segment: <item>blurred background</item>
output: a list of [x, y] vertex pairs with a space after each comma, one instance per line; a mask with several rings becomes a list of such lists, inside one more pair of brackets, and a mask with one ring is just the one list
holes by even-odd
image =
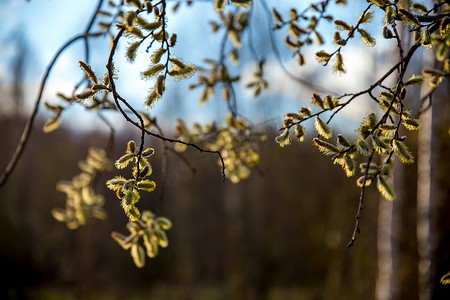
[[[430, 140], [420, 139], [417, 133], [408, 133], [408, 144], [419, 162], [412, 165], [396, 164], [393, 182], [398, 197], [393, 203], [381, 198], [373, 185], [368, 189], [361, 221], [361, 233], [353, 247], [346, 248], [353, 232], [360, 191], [356, 186], [354, 178], [346, 178], [340, 167], [333, 164], [307, 142], [282, 148], [273, 142], [285, 113], [294, 111], [310, 102], [312, 87], [301, 86], [284, 73], [273, 53], [270, 65], [271, 87], [266, 95], [253, 100], [244, 86], [236, 88], [243, 102], [238, 109], [269, 137], [260, 144], [261, 162], [248, 179], [235, 184], [222, 180], [216, 156], [189, 149], [184, 155], [195, 171], [176, 155], [169, 156], [166, 180], [161, 182], [163, 146], [159, 140], [147, 137], [146, 144], [156, 149], [156, 154], [151, 157], [157, 189], [140, 200], [139, 209], [157, 211], [172, 220], [174, 226], [168, 233], [169, 247], [161, 250], [156, 259], [148, 259], [143, 270], [135, 267], [128, 251], [124, 251], [110, 236], [111, 231], [126, 233], [127, 220], [116, 196], [103, 183], [117, 174], [104, 172], [95, 189], [106, 197], [107, 221], [92, 220], [77, 230], [69, 230], [50, 215], [51, 208], [64, 206], [66, 196], [54, 189], [59, 180], [69, 180], [79, 172], [77, 162], [86, 158], [90, 146], [102, 148], [108, 143], [108, 129], [79, 104], [63, 115], [63, 127], [47, 135], [41, 131], [48, 114], [42, 106], [25, 152], [6, 185], [0, 189], [0, 298], [5, 299], [424, 299], [421, 281], [425, 273], [429, 281], [424, 285], [433, 299], [450, 299], [450, 288], [440, 284], [438, 280], [450, 270], [450, 161], [448, 83], [443, 86], [433, 101], [434, 108], [423, 118], [424, 133]], [[41, 77], [52, 56], [65, 41], [83, 29], [96, 3], [92, 1], [16, 1], [0, 0], [0, 7], [0, 124], [0, 166], [3, 171], [15, 150], [36, 96]], [[334, 79], [312, 60], [302, 71], [293, 67], [288, 50], [280, 50], [281, 62], [291, 71], [339, 93], [358, 91], [381, 75], [395, 48], [379, 39], [380, 48], [367, 50], [360, 44], [349, 50], [348, 74]], [[217, 39], [194, 39], [209, 31], [208, 22], [217, 18], [209, 1], [200, 1], [192, 6], [183, 5], [170, 27], [180, 38], [177, 55], [200, 65], [203, 58], [218, 56]], [[173, 132], [175, 118], [181, 117], [189, 121], [220, 121], [226, 113], [226, 105], [219, 98], [200, 108], [197, 95], [185, 97], [188, 83], [176, 82], [167, 87], [168, 92], [151, 113], [159, 119], [167, 133]], [[45, 100], [56, 103], [56, 92], [71, 91], [82, 75], [77, 62], [83, 58], [83, 45], [76, 45], [63, 55], [53, 71], [44, 94]], [[117, 59], [120, 72], [119, 87], [136, 107], [141, 108], [148, 86], [141, 83], [138, 74], [148, 63], [139, 61], [132, 67]], [[139, 140], [139, 132], [116, 115], [105, 114], [116, 126], [116, 135], [111, 156], [113, 160], [122, 155], [127, 140]], [[364, 98], [356, 107], [350, 108], [333, 125], [335, 130], [351, 136], [366, 112], [373, 108]], [[253, 22], [256, 47], [261, 55], [270, 56], [271, 49], [263, 46], [268, 40], [264, 9], [256, 0]], [[91, 58], [94, 69], [103, 70], [109, 43], [106, 39], [92, 44], [95, 50]], [[243, 53], [243, 75], [256, 66], [250, 54]], [[423, 53], [415, 63], [412, 71], [420, 70], [430, 53]], [[408, 93], [413, 107], [420, 94], [420, 88]], [[357, 17], [348, 10], [339, 17], [352, 23]], [[431, 227], [425, 237], [419, 235], [421, 223]], [[295, 1], [281, 3], [279, 10], [287, 12]], [[431, 174], [417, 176], [424, 164], [431, 168]], [[419, 213], [420, 201], [428, 201], [427, 211]], [[428, 185], [428, 200], [418, 195]], [[357, 1], [349, 1], [355, 10], [364, 7]], [[423, 247], [429, 250], [423, 258]], [[63, 14], [71, 10], [70, 18]]]

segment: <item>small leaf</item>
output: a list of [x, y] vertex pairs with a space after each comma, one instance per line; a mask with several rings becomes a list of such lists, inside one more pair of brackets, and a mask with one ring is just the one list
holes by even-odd
[[66, 211], [64, 209], [60, 208], [53, 208], [51, 211], [52, 216], [58, 221], [61, 222], [66, 222], [67, 218], [66, 215]]
[[359, 28], [358, 27], [358, 32], [359, 32], [361, 36], [361, 40], [363, 41], [365, 45], [369, 47], [373, 47], [376, 45], [376, 41], [366, 30]]
[[332, 137], [332, 129], [323, 121], [317, 116], [316, 115], [315, 122], [315, 127], [319, 135], [320, 135], [326, 139], [328, 139]]
[[133, 154], [137, 153], [136, 152], [136, 145], [134, 141], [132, 140], [130, 140], [127, 144], [127, 146], [126, 153]]
[[158, 238], [158, 242], [159, 246], [163, 247], [164, 248], [168, 246], [168, 239], [166, 233], [162, 230], [156, 230], [155, 233]]
[[319, 150], [321, 152], [328, 156], [331, 155], [335, 155], [339, 153], [339, 149], [338, 149], [333, 145], [327, 142], [317, 138], [314, 138], [313, 141], [313, 145], [317, 147]]
[[151, 57], [151, 59], [152, 63], [156, 64], [160, 62], [162, 55], [167, 52], [167, 49], [163, 48], [160, 48], [156, 50]]
[[420, 75], [415, 75], [413, 74], [405, 83], [406, 87], [408, 85], [422, 85], [424, 81], [424, 76]]
[[146, 158], [149, 157], [154, 154], [154, 149], [152, 148], [148, 148], [146, 149], [142, 152], [142, 156]]
[[[358, 187], [362, 187], [364, 183], [364, 178], [366, 177], [362, 176], [357, 179], [356, 183]], [[366, 186], [370, 186], [372, 182], [372, 179], [370, 178], [366, 178], [365, 185]]]
[[335, 20], [334, 22], [336, 26], [337, 29], [340, 30], [345, 30], [349, 31], [352, 30], [352, 26], [345, 22], [341, 20]]
[[303, 142], [305, 139], [305, 130], [304, 126], [303, 126], [298, 123], [297, 122], [294, 133], [297, 138], [300, 142]]
[[406, 9], [400, 8], [399, 11], [401, 14], [401, 18], [403, 22], [407, 25], [413, 25], [417, 27], [419, 27], [421, 26], [420, 22], [417, 18], [417, 17], [407, 10]]
[[374, 14], [374, 12], [373, 11], [369, 11], [367, 12], [363, 15], [361, 15], [358, 21], [361, 24], [365, 24], [369, 23], [373, 20]]
[[111, 236], [124, 250], [128, 250], [131, 246], [133, 244], [129, 242], [130, 240], [128, 237], [118, 232], [113, 231], [111, 234]]
[[396, 196], [394, 191], [392, 187], [387, 181], [385, 177], [380, 175], [380, 176], [377, 177], [377, 187], [382, 196], [386, 198], [386, 199], [390, 201], [394, 200]]
[[402, 142], [398, 140], [393, 140], [393, 148], [394, 152], [403, 163], [407, 164], [411, 164], [414, 162], [414, 158], [413, 156], [408, 149], [406, 145]]
[[319, 94], [315, 93], [312, 96], [312, 104], [313, 104], [320, 107], [320, 108], [325, 109], [324, 102], [320, 96]]
[[90, 90], [86, 90], [86, 91], [75, 95], [75, 98], [78, 100], [85, 100], [89, 98], [90, 98], [95, 95], [96, 91]]
[[162, 229], [167, 230], [171, 229], [172, 225], [172, 223], [168, 218], [162, 217], [158, 217], [156, 220], [159, 226], [161, 226]]
[[141, 246], [137, 244], [133, 244], [131, 247], [131, 255], [135, 264], [138, 268], [141, 268], [145, 266], [145, 251], [142, 246]]
[[344, 162], [344, 166], [343, 167], [346, 173], [347, 177], [350, 177], [354, 175], [356, 170], [356, 162], [353, 158], [352, 159], [348, 153], [345, 153], [343, 157]]
[[152, 90], [147, 97], [145, 104], [145, 107], [147, 110], [155, 105], [160, 98], [157, 94], [155, 90], [156, 89], [152, 89]]
[[174, 47], [177, 41], [177, 35], [178, 34], [174, 33], [170, 36], [169, 45], [170, 47]]
[[374, 147], [374, 148], [378, 154], [383, 154], [388, 152], [389, 146], [388, 144], [387, 144], [383, 141], [377, 136], [373, 135], [375, 136], [372, 136], [372, 143]]
[[59, 127], [61, 123], [61, 119], [60, 114], [58, 114], [50, 118], [46, 121], [44, 125], [43, 130], [46, 133], [48, 133], [55, 130]]
[[79, 64], [81, 68], [85, 71], [86, 77], [88, 79], [94, 83], [98, 83], [98, 80], [96, 75], [90, 66], [91, 65], [89, 65], [82, 61], [79, 61]]
[[134, 62], [135, 60], [136, 54], [139, 47], [141, 45], [142, 41], [137, 41], [128, 46], [126, 53], [127, 58], [130, 62]]
[[123, 169], [127, 167], [128, 165], [136, 156], [134, 153], [127, 153], [115, 161], [115, 167], [118, 169]]
[[138, 181], [136, 186], [137, 188], [148, 192], [152, 192], [156, 187], [156, 183], [154, 181], [146, 180], [140, 180], [142, 181]]
[[289, 129], [284, 129], [284, 130], [280, 135], [275, 138], [275, 141], [281, 146], [279, 147], [283, 147], [291, 144], [290, 143]]
[[351, 145], [344, 136], [341, 135], [343, 134], [338, 134], [337, 139], [339, 144], [345, 147], [350, 147]]
[[343, 58], [340, 52], [337, 52], [334, 66], [333, 70], [334, 72], [339, 74], [344, 73], [346, 73], [343, 62]]
[[165, 90], [165, 76], [163, 75], [159, 75], [156, 81], [155, 88], [155, 92], [159, 99], [160, 98], [161, 98]]
[[107, 181], [106, 184], [109, 189], [115, 191], [121, 190], [123, 186], [127, 181], [124, 177], [120, 176], [117, 176]]
[[146, 79], [155, 77], [157, 75], [163, 70], [165, 69], [165, 65], [163, 64], [156, 64], [151, 66], [145, 71], [144, 71], [141, 73], [142, 77]]
[[369, 145], [364, 139], [359, 139], [361, 140], [358, 140], [356, 144], [355, 144], [357, 148], [358, 152], [365, 156], [369, 156], [371, 153], [371, 149]]
[[133, 205], [128, 205], [130, 206], [124, 207], [124, 209], [126, 214], [129, 219], [129, 220], [133, 221], [137, 221], [140, 219], [140, 215], [141, 215], [138, 209]]
[[316, 56], [317, 61], [323, 65], [327, 65], [331, 57], [331, 55], [322, 50], [315, 54]]
[[393, 6], [387, 6], [385, 10], [385, 16], [384, 21], [385, 19], [385, 24], [392, 24], [393, 21], [397, 14]]
[[441, 277], [440, 282], [441, 284], [446, 285], [450, 284], [450, 272], [448, 272], [448, 273]]
[[144, 245], [146, 248], [146, 253], [148, 257], [153, 258], [157, 256], [158, 252], [158, 247], [157, 242], [150, 237], [149, 236], [148, 234], [144, 234], [143, 237]]

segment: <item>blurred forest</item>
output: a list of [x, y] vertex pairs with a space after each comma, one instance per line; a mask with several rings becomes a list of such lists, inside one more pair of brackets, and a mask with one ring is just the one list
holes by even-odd
[[[222, 182], [216, 156], [189, 149], [183, 158], [169, 153], [168, 174], [161, 175], [163, 147], [160, 140], [148, 138], [145, 146], [155, 148], [156, 153], [150, 160], [154, 168], [153, 178], [166, 178], [157, 182], [156, 192], [144, 195], [138, 204], [141, 210], [149, 209], [169, 218], [175, 226], [168, 232], [169, 247], [161, 250], [157, 258], [149, 260], [143, 269], [137, 269], [127, 251], [123, 251], [110, 236], [112, 230], [125, 233], [127, 220], [114, 192], [107, 189], [103, 182], [117, 174], [107, 172], [97, 181], [96, 191], [106, 197], [105, 209], [110, 213], [106, 221], [90, 219], [87, 225], [71, 231], [51, 216], [51, 208], [64, 206], [66, 196], [54, 189], [59, 180], [69, 180], [79, 172], [77, 162], [86, 158], [89, 147], [105, 148], [109, 137], [101, 130], [79, 132], [63, 127], [49, 134], [42, 133], [43, 119], [38, 119], [26, 150], [8, 182], [0, 191], [0, 264], [1, 270], [0, 299], [196, 299], [374, 299], [380, 278], [380, 236], [390, 240], [389, 256], [393, 286], [392, 299], [419, 299], [419, 258], [417, 234], [417, 164], [396, 166], [394, 183], [399, 199], [392, 202], [380, 198], [375, 186], [369, 186], [361, 221], [361, 234], [353, 247], [346, 248], [352, 235], [360, 191], [353, 178], [347, 179], [339, 166], [333, 164], [309, 144], [294, 143], [291, 147], [281, 149], [273, 140], [279, 133], [272, 126], [260, 127], [269, 140], [261, 145], [261, 162], [250, 178], [237, 184]], [[450, 286], [439, 285], [439, 278], [450, 270], [450, 189], [449, 90], [441, 90], [441, 108], [446, 118], [436, 125], [433, 155], [439, 157], [439, 164], [432, 169], [437, 207], [433, 207], [434, 238], [433, 243], [433, 299], [450, 299]], [[0, 169], [5, 169], [18, 143], [27, 118], [24, 100], [25, 45], [10, 64], [13, 71], [11, 84], [5, 84], [0, 73]], [[123, 154], [123, 145], [131, 139], [139, 140], [139, 132], [130, 127], [116, 132], [110, 158], [114, 160]], [[379, 212], [382, 206], [389, 206], [389, 228], [383, 227]], [[418, 134], [408, 133], [408, 142], [416, 158], [418, 150]]]

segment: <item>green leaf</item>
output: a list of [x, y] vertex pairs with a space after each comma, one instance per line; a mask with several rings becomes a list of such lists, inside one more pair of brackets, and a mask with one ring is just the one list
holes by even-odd
[[343, 62], [343, 58], [340, 52], [337, 52], [335, 61], [333, 69], [334, 72], [339, 74], [346, 73], [346, 71]]
[[283, 147], [291, 144], [290, 143], [289, 129], [284, 129], [284, 130], [280, 135], [275, 138], [275, 141], [281, 146], [279, 147]]
[[153, 181], [151, 181], [147, 179], [145, 180], [138, 181], [136, 186], [137, 188], [148, 192], [152, 192], [156, 187], [156, 183]]
[[141, 246], [136, 243], [131, 246], [131, 255], [135, 264], [138, 268], [141, 268], [145, 266], [145, 251], [142, 246]]
[[406, 145], [402, 142], [398, 140], [393, 140], [393, 148], [394, 152], [402, 162], [406, 164], [410, 164], [414, 163], [414, 158], [410, 151], [408, 149]]
[[59, 127], [61, 123], [61, 119], [60, 114], [58, 114], [50, 118], [46, 121], [44, 125], [43, 130], [46, 133], [48, 133], [55, 130]]
[[165, 65], [163, 64], [157, 64], [150, 66], [148, 69], [142, 72], [141, 73], [142, 77], [146, 79], [149, 79], [154, 77], [159, 74], [159, 73], [165, 69]]
[[354, 175], [356, 170], [356, 162], [353, 158], [352, 159], [348, 153], [345, 153], [343, 157], [344, 162], [344, 166], [343, 167], [346, 173], [347, 177], [350, 177]]
[[335, 20], [334, 22], [336, 26], [337, 29], [341, 31], [343, 30], [347, 30], [348, 31], [352, 30], [352, 26], [345, 22], [341, 20]]
[[155, 235], [157, 236], [158, 240], [159, 247], [160, 246], [164, 248], [168, 246], [168, 239], [166, 233], [162, 230], [155, 230]]
[[127, 167], [128, 165], [136, 156], [134, 153], [127, 153], [115, 161], [115, 167], [118, 169], [123, 169]]
[[[357, 186], [361, 188], [363, 186], [364, 182], [364, 176], [362, 176], [358, 178], [356, 182]], [[372, 178], [367, 177], [365, 182], [365, 186], [370, 186], [372, 182]]]
[[325, 109], [324, 102], [320, 96], [319, 94], [315, 93], [312, 96], [312, 104], [313, 104], [321, 108], [321, 109]]
[[136, 152], [136, 145], [134, 141], [132, 140], [130, 140], [127, 144], [127, 146], [126, 153], [133, 154], [137, 153]]
[[157, 94], [155, 90], [156, 89], [152, 89], [152, 90], [148, 95], [145, 104], [145, 109], [147, 110], [152, 107], [157, 103], [160, 98]]
[[149, 234], [144, 234], [143, 237], [144, 245], [146, 248], [146, 253], [148, 257], [153, 258], [157, 256], [158, 252], [158, 245], [156, 241], [149, 236]]
[[67, 220], [66, 210], [65, 210], [61, 208], [53, 208], [51, 211], [52, 216], [58, 221], [61, 222], [66, 222]]
[[137, 51], [142, 42], [142, 39], [141, 41], [137, 41], [129, 45], [126, 52], [127, 59], [131, 62], [134, 62], [135, 60]]
[[385, 10], [385, 19], [384, 17], [385, 24], [392, 24], [393, 21], [397, 14], [393, 6], [387, 6]]
[[317, 61], [323, 65], [327, 65], [331, 57], [331, 55], [322, 50], [315, 54], [316, 58]]
[[358, 27], [358, 32], [359, 32], [361, 36], [361, 40], [363, 41], [365, 45], [369, 47], [373, 47], [376, 45], [376, 41], [366, 30], [359, 28]]
[[450, 272], [448, 272], [448, 273], [441, 277], [440, 282], [441, 284], [446, 285], [450, 284]]
[[405, 83], [406, 87], [408, 85], [422, 85], [424, 81], [424, 76], [420, 75], [417, 75], [413, 74]]
[[415, 16], [409, 11], [403, 8], [400, 8], [399, 11], [401, 14], [400, 16], [405, 25], [412, 25], [418, 27], [422, 26], [421, 25], [420, 22], [417, 18], [416, 16]]
[[374, 15], [374, 11], [369, 11], [367, 12], [363, 15], [361, 15], [358, 21], [361, 24], [365, 24], [370, 23], [373, 19]]
[[152, 148], [147, 148], [142, 152], [142, 156], [146, 158], [149, 157], [154, 154], [154, 149]]
[[372, 143], [375, 150], [378, 154], [383, 154], [388, 152], [389, 146], [388, 144], [387, 144], [377, 136], [372, 136]]
[[171, 229], [172, 225], [172, 223], [168, 218], [162, 217], [158, 217], [156, 220], [156, 221], [161, 228], [165, 230], [167, 230]]
[[114, 231], [111, 233], [111, 237], [125, 250], [131, 249], [132, 243], [130, 243], [131, 239], [130, 239], [126, 236], [120, 233]]
[[163, 48], [159, 48], [152, 54], [151, 59], [152, 63], [157, 64], [159, 63], [163, 54], [167, 52], [167, 49]]
[[313, 145], [317, 147], [319, 150], [319, 151], [328, 156], [338, 154], [340, 151], [333, 145], [327, 142], [317, 138], [314, 138], [313, 141]]
[[85, 100], [90, 98], [95, 95], [97, 91], [90, 90], [86, 90], [86, 91], [75, 95], [75, 97], [78, 101], [82, 100]]
[[382, 196], [386, 198], [386, 199], [390, 201], [394, 200], [396, 196], [394, 191], [392, 187], [387, 181], [387, 179], [383, 176], [381, 175], [377, 177], [377, 187]]
[[303, 142], [305, 139], [305, 130], [304, 126], [300, 125], [298, 122], [295, 127], [295, 129], [294, 133], [298, 140], [298, 141]]
[[364, 139], [361, 139], [357, 141], [356, 144], [355, 144], [359, 153], [365, 156], [369, 156], [371, 153], [371, 149], [369, 145]]
[[139, 16], [136, 19], [136, 23], [142, 28], [148, 31], [152, 31], [162, 26], [162, 24], [159, 20], [154, 22], [148, 22], [143, 18]]
[[326, 139], [328, 139], [332, 137], [332, 129], [323, 121], [317, 116], [316, 115], [315, 122], [315, 127], [319, 135], [320, 135]]
[[126, 214], [129, 219], [129, 220], [133, 221], [137, 221], [140, 219], [140, 215], [141, 215], [138, 209], [133, 205], [127, 205], [129, 206], [124, 206], [124, 210]]
[[79, 61], [79, 64], [80, 66], [84, 71], [86, 75], [86, 78], [94, 83], [98, 83], [98, 80], [96, 75], [92, 69], [91, 66], [86, 63], [82, 61]]
[[121, 190], [123, 186], [127, 181], [124, 177], [120, 176], [117, 176], [107, 181], [106, 184], [109, 189], [115, 191]]

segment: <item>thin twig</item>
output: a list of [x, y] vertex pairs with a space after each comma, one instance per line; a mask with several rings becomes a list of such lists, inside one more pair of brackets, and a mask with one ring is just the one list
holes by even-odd
[[[220, 151], [215, 151], [202, 148], [196, 144], [182, 141], [178, 139], [174, 139], [163, 136], [157, 133], [154, 133], [144, 128], [144, 123], [142, 118], [140, 114], [123, 98], [117, 92], [113, 78], [113, 60], [116, 48], [121, 37], [125, 31], [125, 27], [121, 27], [113, 42], [108, 60], [106, 67], [108, 71], [108, 75], [110, 79], [111, 91], [117, 107], [126, 120], [141, 130], [141, 132], [146, 134], [160, 139], [166, 142], [175, 143], [180, 143], [194, 148], [201, 152], [208, 153], [213, 153], [218, 155], [221, 161], [222, 165], [222, 179], [224, 182], [226, 177], [225, 170], [225, 166], [223, 158]], [[127, 106], [139, 120], [139, 123], [131, 119], [123, 109], [120, 105], [119, 100]]]
[[67, 42], [59, 49], [55, 55], [47, 68], [45, 73], [42, 79], [37, 97], [35, 101], [35, 104], [31, 114], [27, 122], [16, 150], [1, 177], [0, 178], [0, 187], [4, 185], [8, 179], [11, 173], [14, 169], [23, 152], [33, 128], [33, 126], [38, 110], [46, 83], [49, 76], [53, 67], [60, 56], [68, 47], [78, 40], [86, 37], [87, 36], [92, 37], [96, 37], [104, 34], [100, 32], [101, 33], [82, 34], [74, 37]]
[[360, 232], [360, 228], [359, 224], [360, 222], [361, 212], [364, 207], [364, 201], [366, 186], [366, 182], [368, 177], [368, 173], [370, 168], [370, 164], [374, 155], [375, 151], [373, 149], [368, 159], [366, 168], [365, 169], [364, 177], [361, 189], [361, 193], [360, 195], [358, 209], [357, 211], [355, 225], [351, 240], [347, 246], [347, 247], [351, 247], [354, 243], [357, 237], [357, 236]]

